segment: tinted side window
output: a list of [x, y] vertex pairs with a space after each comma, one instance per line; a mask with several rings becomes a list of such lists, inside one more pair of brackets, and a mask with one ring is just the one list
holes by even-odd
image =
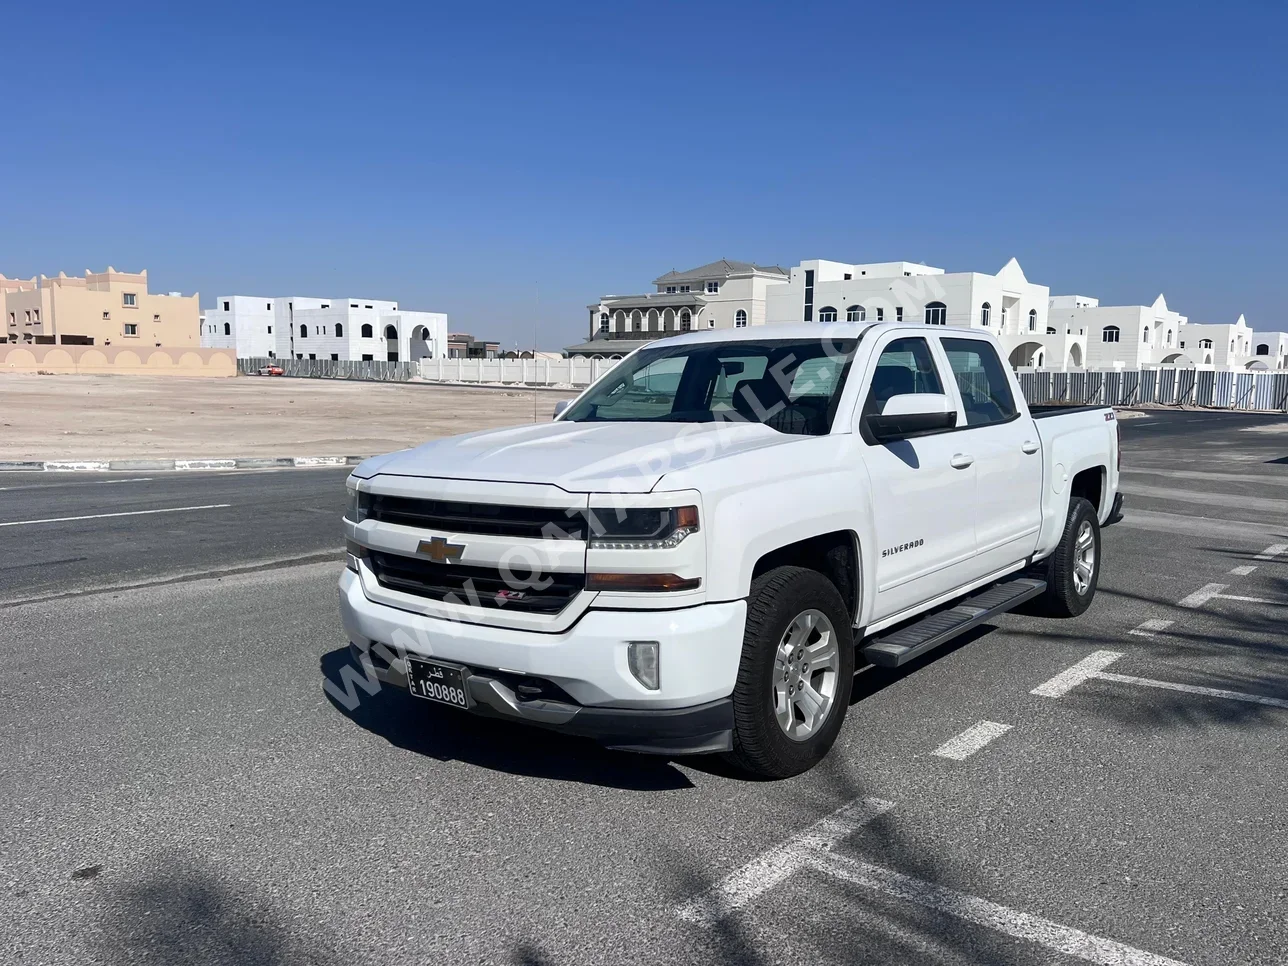
[[1017, 411], [1005, 369], [991, 344], [977, 340], [943, 338], [941, 342], [962, 396], [968, 427], [1007, 421], [1016, 415]]
[[880, 414], [885, 404], [892, 396], [915, 393], [943, 393], [943, 387], [935, 367], [928, 343], [924, 338], [905, 338], [893, 340], [885, 347], [878, 358], [869, 392], [863, 408], [863, 415]]

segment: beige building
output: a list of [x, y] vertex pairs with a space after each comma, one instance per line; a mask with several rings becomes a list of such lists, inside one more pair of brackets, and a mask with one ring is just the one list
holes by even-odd
[[57, 277], [40, 276], [29, 280], [12, 280], [0, 276], [4, 327], [0, 332], [0, 342], [24, 345], [76, 345], [152, 347], [199, 347], [200, 333], [198, 295], [148, 293], [147, 270], [137, 273], [122, 273], [109, 266], [104, 273], [85, 272], [84, 277], [70, 277], [60, 272]]

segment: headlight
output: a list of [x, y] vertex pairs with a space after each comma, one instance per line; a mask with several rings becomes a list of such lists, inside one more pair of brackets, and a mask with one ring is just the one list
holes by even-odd
[[371, 505], [371, 495], [350, 487], [348, 491], [348, 500], [345, 514], [345, 518], [354, 523], [360, 523], [368, 517]]
[[588, 513], [590, 547], [598, 549], [670, 549], [676, 547], [689, 535], [699, 530], [698, 511], [696, 505], [674, 508], [591, 508]]

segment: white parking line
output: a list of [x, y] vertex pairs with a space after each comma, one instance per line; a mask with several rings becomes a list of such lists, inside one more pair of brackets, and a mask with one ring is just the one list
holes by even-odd
[[826, 852], [858, 828], [894, 807], [892, 803], [877, 798], [866, 798], [849, 803], [782, 844], [770, 850], [729, 875], [717, 885], [680, 906], [676, 913], [681, 919], [699, 924], [710, 925], [739, 909], [755, 898], [786, 879], [805, 865], [811, 854]]
[[1288, 709], [1288, 700], [1227, 690], [1182, 684], [1113, 673], [1096, 673], [1096, 677], [1103, 680], [1169, 690], [1211, 697], [1215, 697]]
[[1164, 619], [1150, 619], [1143, 622], [1136, 628], [1129, 631], [1129, 634], [1144, 637], [1152, 637], [1156, 633], [1161, 632], [1174, 623], [1173, 621]]
[[204, 505], [98, 514], [18, 521], [0, 522], [0, 527], [41, 524], [121, 517], [223, 508], [229, 508], [232, 504], [214, 504]]
[[1215, 597], [1219, 596], [1230, 585], [1217, 583], [1209, 583], [1195, 592], [1180, 600], [1177, 606], [1189, 608], [1194, 608], [1202, 606]]
[[1058, 952], [1104, 966], [1185, 966], [1178, 961], [1068, 927], [1042, 917], [1015, 910], [978, 897], [840, 855], [834, 852], [826, 852], [813, 859], [812, 865], [845, 881], [938, 911], [1019, 939], [1030, 941]]
[[679, 906], [676, 911], [680, 919], [710, 927], [803, 868], [813, 869], [843, 881], [894, 897], [1102, 966], [1182, 966], [1186, 964], [1026, 913], [953, 889], [844, 856], [835, 850], [844, 838], [894, 806], [889, 802], [870, 798], [852, 802], [798, 835], [740, 868], [706, 892]]
[[1124, 655], [1120, 652], [1106, 651], [1097, 651], [1068, 669], [1055, 676], [1029, 693], [1052, 698], [1062, 697], [1074, 688], [1095, 676], [1106, 667]]
[[1029, 692], [1034, 695], [1055, 698], [1063, 697], [1075, 687], [1093, 678], [1119, 683], [1170, 690], [1210, 697], [1215, 697], [1275, 707], [1288, 708], [1288, 700], [1233, 691], [1189, 685], [1109, 672], [1103, 670], [1123, 655], [1119, 652], [1098, 651]]
[[954, 760], [963, 760], [983, 748], [990, 742], [1011, 730], [1011, 725], [987, 721], [981, 721], [941, 745], [932, 753], [937, 756]]
[[1260, 560], [1270, 560], [1288, 550], [1288, 544], [1277, 544], [1269, 547], [1260, 554], [1255, 555], [1253, 559]]
[[1234, 568], [1229, 571], [1230, 574], [1236, 576], [1246, 576], [1258, 569], [1255, 565], [1242, 565]]

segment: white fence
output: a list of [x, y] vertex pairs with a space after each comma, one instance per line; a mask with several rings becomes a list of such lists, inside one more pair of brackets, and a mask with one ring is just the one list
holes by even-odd
[[[1186, 405], [1237, 410], [1288, 411], [1288, 372], [1237, 372], [1164, 367], [1159, 369], [1087, 371], [1023, 371], [1016, 374], [1024, 395], [1030, 404], [1102, 405], [1129, 406], [1141, 404]], [[304, 377], [401, 381], [417, 376], [427, 382], [485, 385], [539, 386], [583, 388], [614, 367], [618, 361], [575, 358], [522, 360], [428, 359], [415, 363], [385, 363], [312, 360], [238, 359], [239, 372], [247, 373], [269, 364], [283, 365], [287, 375]]]
[[1149, 403], [1168, 405], [1190, 405], [1223, 409], [1288, 411], [1288, 372], [1237, 372], [1172, 368], [1157, 369], [1090, 371], [1038, 371], [1017, 373], [1024, 396], [1032, 404], [1105, 405], [1128, 406]]
[[616, 365], [617, 361], [576, 358], [559, 359], [497, 360], [463, 359], [424, 359], [419, 362], [421, 379], [433, 382], [538, 386], [570, 386], [580, 388], [586, 387]]

